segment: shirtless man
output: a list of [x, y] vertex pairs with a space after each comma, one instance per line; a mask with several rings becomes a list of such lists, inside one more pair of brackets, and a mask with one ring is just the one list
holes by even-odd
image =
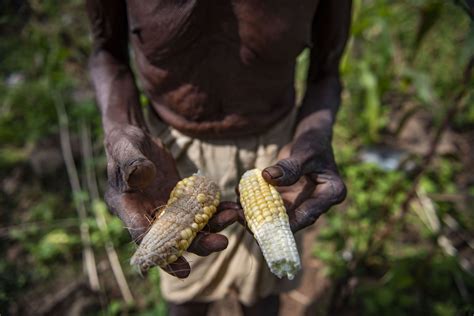
[[[268, 182], [278, 186], [287, 205], [292, 230], [296, 232], [314, 223], [320, 215], [345, 198], [346, 189], [338, 173], [331, 146], [332, 128], [340, 102], [341, 85], [338, 68], [348, 35], [351, 16], [351, 0], [303, 0], [294, 2], [277, 0], [152, 0], [148, 1], [124, 0], [87, 0], [87, 8], [92, 27], [94, 47], [90, 62], [90, 70], [102, 116], [108, 165], [108, 187], [106, 199], [110, 209], [121, 218], [133, 238], [138, 241], [149, 224], [149, 220], [157, 206], [165, 204], [170, 190], [180, 178], [174, 158], [146, 122], [139, 99], [139, 94], [129, 58], [129, 43], [132, 48], [135, 67], [142, 89], [150, 101], [150, 116], [156, 116], [155, 122], [168, 126], [171, 131], [183, 139], [199, 141], [200, 146], [218, 144], [228, 148], [233, 140], [256, 140], [295, 113], [295, 121], [286, 130], [292, 136], [278, 147], [279, 155], [271, 165], [266, 165], [262, 174]], [[230, 236], [216, 233], [238, 220], [240, 212], [237, 203], [224, 202], [209, 224], [210, 230], [197, 236], [188, 251], [203, 256], [222, 254], [230, 242]], [[172, 315], [205, 315], [212, 296], [203, 296], [209, 289], [197, 291], [183, 300], [169, 298], [169, 310]], [[307, 87], [303, 102], [296, 112], [294, 86], [295, 58], [307, 47], [311, 48]], [[259, 296], [243, 305], [244, 314], [275, 314], [278, 309], [278, 292], [265, 297]], [[195, 270], [183, 257], [169, 267], [166, 271], [188, 281]], [[261, 143], [262, 148], [269, 149], [272, 141]]]

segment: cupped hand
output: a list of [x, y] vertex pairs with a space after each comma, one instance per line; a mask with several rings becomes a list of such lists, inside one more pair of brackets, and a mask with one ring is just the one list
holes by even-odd
[[331, 144], [331, 137], [324, 132], [316, 133], [312, 131], [311, 133], [303, 134], [297, 140], [283, 148], [279, 153], [278, 162], [274, 165], [266, 168], [262, 171], [262, 175], [267, 182], [276, 186], [284, 201], [289, 217], [291, 229], [295, 232], [313, 224], [316, 220], [332, 206], [342, 202], [346, 196], [346, 188], [339, 175], [335, 161]]
[[[121, 219], [135, 242], [139, 243], [151, 224], [156, 211], [162, 206], [166, 205], [169, 195], [173, 188], [180, 179], [173, 157], [164, 147], [160, 140], [152, 137], [138, 127], [127, 125], [128, 126], [113, 129], [106, 135], [105, 144], [107, 159], [108, 187], [105, 195], [105, 199], [109, 209]], [[216, 233], [237, 220], [237, 212], [238, 206], [234, 203], [224, 202], [219, 205], [216, 213], [205, 228], [198, 234], [187, 250], [201, 256], [206, 256], [214, 252], [224, 250], [227, 246], [228, 241], [226, 237]], [[176, 262], [167, 266], [164, 270], [169, 273], [180, 278], [186, 278], [190, 272], [190, 266], [184, 257], [180, 257]]]

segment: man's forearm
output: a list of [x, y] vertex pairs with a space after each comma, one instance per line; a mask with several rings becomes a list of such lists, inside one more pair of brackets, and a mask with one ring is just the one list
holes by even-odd
[[341, 94], [342, 86], [338, 75], [334, 75], [323, 78], [308, 81], [306, 93], [301, 107], [298, 113], [297, 124], [295, 134], [295, 139], [301, 135], [313, 130], [314, 131], [322, 132], [331, 138], [332, 133], [332, 127], [335, 121], [341, 98]]
[[112, 129], [126, 125], [133, 125], [145, 128], [145, 125], [139, 101], [138, 90], [135, 83], [133, 74], [128, 64], [116, 59], [105, 50], [99, 50], [92, 55], [90, 60], [89, 67], [97, 98], [102, 117], [103, 127], [106, 134]]
[[295, 133], [295, 140], [303, 137], [309, 142], [312, 138], [316, 141], [331, 140], [332, 134], [332, 129], [340, 103], [342, 87], [339, 72], [340, 61], [349, 35], [352, 0], [339, 0], [337, 1], [320, 1], [313, 19], [312, 30], [312, 40], [314, 47], [311, 51], [307, 80], [307, 89], [298, 118], [298, 124]]

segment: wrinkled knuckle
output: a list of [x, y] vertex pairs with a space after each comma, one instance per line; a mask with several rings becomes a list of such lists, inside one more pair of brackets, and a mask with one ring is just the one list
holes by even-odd
[[277, 165], [284, 169], [285, 173], [288, 178], [293, 179], [299, 178], [300, 174], [300, 165], [296, 160], [290, 159], [285, 159], [278, 162]]
[[335, 203], [340, 203], [344, 201], [347, 195], [347, 188], [344, 182], [338, 177], [332, 181], [333, 192], [333, 196], [335, 201]]
[[319, 215], [316, 211], [316, 210], [312, 208], [304, 211], [304, 213], [302, 214], [304, 218], [304, 221], [303, 226], [305, 227], [314, 224], [319, 217]]
[[109, 188], [114, 190], [116, 191], [120, 191], [124, 188], [124, 184], [122, 178], [122, 171], [120, 167], [114, 164], [110, 164], [107, 169], [107, 180]]

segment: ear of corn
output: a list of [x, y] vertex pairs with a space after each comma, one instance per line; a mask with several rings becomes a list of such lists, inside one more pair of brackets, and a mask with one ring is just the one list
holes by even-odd
[[239, 184], [240, 199], [248, 226], [254, 235], [262, 251], [268, 265], [272, 273], [281, 278], [285, 276], [289, 279], [293, 279], [296, 273], [301, 268], [300, 260], [294, 237], [291, 231], [287, 214], [281, 197], [275, 188], [264, 180], [259, 169], [254, 169], [246, 172], [242, 177]]
[[184, 179], [177, 183], [171, 194], [167, 204], [162, 210], [143, 239], [135, 253], [131, 259], [131, 264], [139, 267], [142, 272], [156, 265], [164, 267], [176, 261], [190, 245], [197, 233], [204, 227], [215, 212], [220, 200], [220, 192], [217, 184], [203, 176], [195, 175]]

